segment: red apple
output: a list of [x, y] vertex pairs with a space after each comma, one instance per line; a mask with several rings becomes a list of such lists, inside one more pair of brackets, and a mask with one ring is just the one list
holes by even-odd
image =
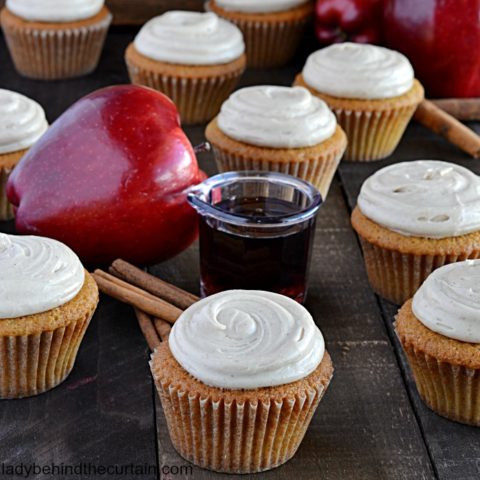
[[106, 88], [95, 92], [79, 100], [54, 122], [47, 132], [25, 156], [11, 175], [7, 188], [9, 200], [16, 206], [16, 228], [19, 233], [40, 235], [57, 239], [69, 245], [87, 265], [106, 264], [117, 258], [123, 258], [137, 264], [151, 264], [168, 258], [187, 248], [197, 236], [197, 216], [186, 200], [186, 190], [205, 179], [205, 174], [200, 171], [191, 145], [181, 127], [177, 110], [172, 101], [159, 92], [140, 86], [127, 85]]
[[328, 45], [334, 43], [348, 41], [360, 43], [366, 43], [381, 44], [383, 37], [382, 25], [383, 21], [383, 6], [384, 0], [316, 0], [315, 25], [315, 32], [319, 42], [323, 45]]
[[416, 75], [425, 87], [429, 97], [476, 97], [480, 95], [480, 0], [386, 0], [385, 7], [384, 29], [386, 35], [387, 45], [406, 54], [413, 64]]

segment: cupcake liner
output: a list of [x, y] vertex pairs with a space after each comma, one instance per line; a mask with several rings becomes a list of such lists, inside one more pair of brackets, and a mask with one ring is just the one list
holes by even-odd
[[350, 161], [364, 162], [378, 160], [387, 157], [392, 154], [400, 141], [407, 126], [417, 107], [417, 104], [386, 111], [368, 111], [348, 110], [336, 108], [332, 108], [337, 118], [338, 123], [341, 125], [345, 132], [349, 141], [345, 155], [345, 160]]
[[14, 212], [13, 207], [10, 203], [7, 198], [6, 192], [6, 188], [9, 176], [12, 170], [11, 168], [0, 168], [0, 221], [6, 221], [10, 220], [14, 218]]
[[26, 27], [9, 20], [8, 14], [2, 16], [2, 25], [8, 47], [16, 69], [20, 74], [26, 77], [45, 80], [64, 79], [85, 75], [93, 71], [98, 64], [100, 56], [108, 29], [113, 16], [109, 13], [95, 24], [62, 29], [38, 29]]
[[137, 60], [133, 45], [129, 45], [125, 58], [131, 82], [135, 84], [147, 86], [165, 94], [176, 104], [183, 124], [190, 125], [202, 123], [209, 121], [218, 113], [222, 104], [234, 89], [245, 68], [244, 62], [239, 64], [239, 68], [221, 74], [207, 75], [203, 77], [182, 75], [175, 75], [171, 73], [171, 67], [169, 72], [162, 72], [160, 67], [158, 71], [144, 67]]
[[7, 199], [6, 188], [9, 176], [15, 166], [29, 149], [24, 149], [19, 151], [10, 153], [0, 154], [0, 221], [7, 221], [14, 218], [14, 208]]
[[[248, 67], [253, 68], [270, 68], [282, 66], [289, 62], [293, 57], [304, 35], [306, 29], [311, 19], [311, 15], [307, 15], [302, 18], [293, 18], [289, 20], [276, 22], [235, 18], [231, 16], [226, 17], [227, 20], [234, 24], [242, 31], [245, 41]], [[208, 11], [214, 11], [218, 14], [219, 12], [213, 9], [208, 5], [212, 2], [207, 2], [205, 8]]]
[[289, 62], [293, 57], [305, 32], [307, 26], [309, 22], [309, 17], [301, 20], [293, 20], [288, 22], [272, 23], [266, 23], [258, 21], [249, 21], [228, 19], [233, 23], [237, 25], [243, 33], [245, 41], [248, 67], [253, 68], [271, 68], [283, 66]]
[[419, 394], [428, 407], [440, 415], [455, 421], [471, 425], [480, 426], [480, 370], [452, 364], [440, 361], [433, 357], [408, 345], [400, 338], [415, 380]]
[[403, 95], [390, 99], [369, 101], [369, 100], [350, 99], [330, 96], [317, 91], [309, 87], [305, 82], [301, 72], [295, 79], [293, 85], [306, 87], [315, 95], [325, 101], [336, 115], [338, 124], [342, 127], [348, 137], [348, 144], [344, 158], [348, 161], [364, 162], [378, 160], [387, 157], [394, 151], [401, 139], [406, 128], [418, 105], [423, 99], [424, 93], [423, 88], [419, 82], [415, 80], [412, 89]]
[[215, 400], [211, 398], [203, 398], [180, 389], [167, 381], [155, 380], [165, 414], [172, 443], [181, 456], [200, 467], [220, 472], [240, 474], [259, 472], [274, 468], [286, 462], [294, 455], [302, 440], [313, 415], [327, 387], [320, 384], [317, 388], [310, 388], [292, 398], [285, 398], [281, 401], [254, 401], [239, 403], [235, 401]]
[[0, 395], [1, 399], [21, 398], [36, 395], [51, 389], [63, 382], [72, 370], [81, 341], [89, 324], [96, 306], [88, 314], [65, 326], [51, 331], [46, 331], [36, 334], [17, 336], [0, 336]]
[[319, 190], [325, 201], [333, 178], [342, 157], [345, 146], [336, 150], [331, 150], [318, 157], [300, 161], [272, 161], [265, 159], [254, 159], [246, 157], [238, 152], [228, 152], [212, 144], [214, 154], [218, 170], [221, 172], [246, 170], [265, 171], [270, 171], [283, 173], [298, 177], [311, 183]]
[[217, 166], [220, 172], [248, 170], [273, 171], [292, 175], [311, 183], [319, 189], [323, 198], [327, 197], [331, 182], [346, 147], [347, 139], [342, 129], [337, 125], [335, 133], [323, 142], [310, 147], [296, 149], [259, 147], [234, 140], [223, 133], [219, 127], [217, 117], [208, 124], [204, 135], [212, 146]]
[[431, 272], [444, 265], [469, 259], [475, 259], [480, 258], [480, 249], [475, 249], [461, 254], [435, 255], [408, 254], [374, 245], [359, 235], [364, 257], [368, 277], [372, 287], [378, 295], [396, 304], [401, 304], [411, 298]]
[[150, 87], [163, 93], [169, 97], [176, 105], [181, 117], [182, 124], [189, 125], [204, 123], [208, 121], [218, 113], [223, 102], [230, 94], [234, 89], [242, 72], [235, 76], [223, 76], [208, 78], [181, 78], [138, 69], [130, 65], [127, 65], [132, 83]]

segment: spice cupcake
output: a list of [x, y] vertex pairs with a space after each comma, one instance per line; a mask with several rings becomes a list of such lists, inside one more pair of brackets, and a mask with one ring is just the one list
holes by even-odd
[[79, 346], [97, 305], [98, 299], [98, 289], [93, 279], [84, 269], [77, 256], [68, 247], [57, 241], [35, 236], [15, 236], [0, 234], [0, 333], [0, 398], [18, 398], [40, 394], [60, 384], [69, 374], [73, 367]]
[[427, 405], [438, 414], [459, 422], [480, 426], [480, 269], [480, 260], [469, 260], [442, 267], [431, 274], [417, 292], [412, 300], [407, 301], [400, 310], [396, 320], [395, 328], [413, 373], [419, 394]]
[[178, 107], [183, 124], [196, 124], [208, 121], [217, 114], [223, 101], [229, 96], [246, 67], [245, 47], [242, 34], [236, 26], [218, 17], [213, 13], [170, 11], [147, 22], [126, 51], [125, 58], [132, 83], [149, 86], [169, 96]]
[[442, 161], [426, 160], [400, 163], [382, 169], [366, 180], [361, 189], [357, 205], [352, 214], [352, 224], [360, 238], [369, 279], [374, 290], [381, 296], [399, 305], [410, 298], [433, 270], [446, 264], [480, 257], [480, 177], [464, 167]]
[[152, 356], [151, 368], [161, 400], [173, 445], [184, 458], [203, 468], [228, 473], [250, 473], [268, 470], [283, 464], [293, 456], [301, 443], [311, 419], [332, 377], [333, 367], [321, 333], [304, 307], [291, 299], [275, 293], [260, 291], [230, 290], [205, 298], [187, 309], [176, 322], [170, 334], [168, 343], [163, 343]]
[[334, 115], [323, 101], [311, 95], [305, 88], [272, 86], [253, 86], [236, 91], [222, 106], [220, 113], [207, 127], [205, 134], [213, 148], [217, 165], [220, 171], [257, 170], [281, 172], [302, 178], [317, 187], [325, 200], [335, 172], [347, 145], [345, 133], [337, 123]]
[[86, 75], [95, 69], [98, 63], [108, 29], [113, 17], [104, 5], [104, 0], [6, 0], [6, 7], [2, 9], [0, 16], [2, 26], [10, 53], [16, 68], [20, 74], [30, 78], [46, 80], [63, 79]]
[[367, 161], [376, 160], [389, 156], [396, 148], [415, 110], [424, 97], [423, 87], [414, 77], [413, 69], [407, 58], [398, 52], [381, 47], [364, 44], [347, 43], [330, 46], [312, 53], [308, 59], [302, 73], [296, 77], [294, 84], [309, 88], [312, 93], [325, 101], [336, 114], [338, 122], [346, 132], [349, 144], [345, 156], [346, 161]]
[[7, 201], [6, 190], [7, 180], [12, 170], [31, 146], [40, 138], [47, 129], [48, 125], [43, 108], [36, 102], [18, 93], [7, 90], [0, 89], [0, 222], [13, 218], [13, 206]]
[[211, 0], [206, 2], [206, 9], [214, 12], [218, 15], [237, 25], [243, 32], [246, 45], [248, 66], [252, 68], [268, 68], [282, 66], [292, 59], [296, 51], [309, 23], [313, 17], [314, 7], [314, 2], [309, 0]]

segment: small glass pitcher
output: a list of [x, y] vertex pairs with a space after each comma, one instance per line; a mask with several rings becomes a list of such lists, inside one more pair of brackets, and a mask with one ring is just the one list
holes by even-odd
[[230, 289], [244, 289], [267, 290], [283, 294], [303, 303], [307, 293], [308, 274], [315, 229], [316, 215], [322, 203], [321, 195], [316, 188], [301, 179], [280, 173], [240, 171], [224, 173], [211, 177], [195, 187], [188, 195], [188, 199], [199, 215], [201, 284], [202, 297]]

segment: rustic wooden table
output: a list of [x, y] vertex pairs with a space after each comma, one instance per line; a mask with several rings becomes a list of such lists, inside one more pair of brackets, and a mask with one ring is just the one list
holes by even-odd
[[[324, 334], [335, 365], [334, 379], [316, 414], [297, 455], [286, 465], [256, 477], [276, 479], [435, 479], [454, 480], [480, 478], [480, 430], [451, 422], [431, 412], [420, 400], [392, 327], [397, 307], [379, 299], [369, 287], [357, 238], [350, 226], [349, 217], [362, 181], [376, 170], [392, 162], [422, 158], [439, 158], [460, 163], [480, 173], [480, 164], [421, 127], [412, 124], [395, 154], [386, 161], [364, 164], [342, 163], [328, 198], [320, 212], [311, 273], [310, 291], [307, 306]], [[162, 410], [153, 386], [148, 365], [149, 353], [130, 307], [104, 296], [83, 342], [72, 374], [62, 385], [47, 393], [34, 398], [0, 402], [0, 478], [12, 478], [2, 473], [2, 465], [76, 465], [82, 462], [94, 465], [148, 465], [160, 467], [158, 478], [180, 478], [211, 479], [222, 476], [195, 468], [174, 476], [180, 468], [188, 465], [174, 450], [170, 442]], [[110, 33], [98, 70], [90, 76], [72, 81], [44, 83], [21, 78], [14, 71], [4, 43], [0, 36], [0, 87], [24, 92], [45, 106], [49, 120], [53, 120], [78, 98], [100, 87], [128, 82], [122, 54], [135, 32], [117, 29]], [[150, 269], [154, 274], [198, 294], [198, 251], [195, 245], [180, 256]], [[275, 71], [247, 72], [242, 84], [272, 83], [289, 85], [305, 59], [304, 53], [290, 66]], [[199, 158], [202, 168], [210, 174], [216, 173], [211, 155], [205, 154]], [[186, 129], [194, 145], [203, 141], [203, 127]], [[27, 478], [108, 478], [99, 475], [59, 476], [33, 475]], [[154, 479], [157, 475], [137, 473], [109, 478]], [[14, 231], [11, 224], [0, 224], [0, 231]]]

